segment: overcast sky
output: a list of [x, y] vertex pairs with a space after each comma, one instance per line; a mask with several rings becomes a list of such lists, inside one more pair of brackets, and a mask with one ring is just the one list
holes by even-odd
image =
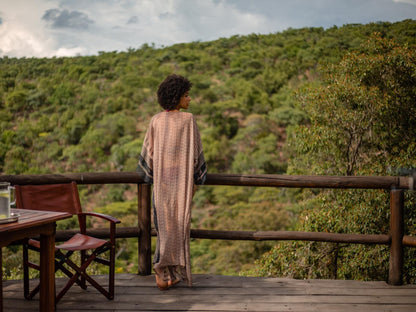
[[198, 41], [208, 41], [235, 35], [244, 35], [253, 33], [264, 34], [279, 32], [288, 28], [340, 26], [351, 23], [365, 23], [381, 21], [394, 22], [406, 19], [416, 19], [416, 0], [0, 0], [0, 56], [19, 57], [41, 57], [87, 55], [96, 54], [100, 51], [125, 51], [129, 48], [139, 48], [145, 43], [150, 44], [154, 43], [157, 47], [168, 46], [176, 43]]

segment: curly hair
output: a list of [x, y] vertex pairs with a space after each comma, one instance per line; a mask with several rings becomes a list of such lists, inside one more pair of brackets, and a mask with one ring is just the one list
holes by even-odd
[[174, 74], [171, 74], [159, 85], [157, 93], [158, 102], [164, 110], [172, 110], [176, 108], [180, 102], [181, 97], [192, 88], [192, 83], [186, 78], [182, 76]]

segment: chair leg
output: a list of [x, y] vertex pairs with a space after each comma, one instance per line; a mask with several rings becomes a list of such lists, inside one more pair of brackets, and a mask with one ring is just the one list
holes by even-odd
[[110, 257], [109, 276], [109, 292], [110, 298], [108, 299], [114, 299], [114, 293], [115, 275], [115, 245], [112, 245], [110, 248]]
[[108, 299], [110, 300], [114, 299], [114, 275], [112, 278], [113, 280], [111, 280], [111, 274], [110, 275], [110, 285], [112, 284], [108, 291], [105, 289], [86, 273], [87, 267], [98, 257], [96, 255], [100, 253], [99, 249], [92, 254], [85, 260], [81, 267], [78, 267], [73, 261], [68, 258], [65, 261], [66, 264], [72, 268], [75, 272], [65, 286], [59, 293], [56, 297], [56, 303], [60, 300], [75, 282], [79, 282], [82, 277], [87, 281], [99, 291]]
[[[95, 261], [105, 265], [109, 266], [109, 274], [108, 287], [108, 291], [106, 290], [100, 285], [93, 280], [90, 276], [86, 275], [87, 280], [109, 300], [113, 300], [114, 298], [115, 271], [115, 244], [110, 244], [110, 243], [95, 251], [96, 256]], [[98, 257], [99, 254], [106, 252], [109, 251], [109, 260], [105, 260]]]
[[24, 295], [25, 299], [30, 299], [28, 298], [29, 292], [29, 275], [28, 256], [28, 251], [27, 242], [26, 240], [23, 244], [23, 266], [24, 284]]
[[30, 262], [29, 259], [29, 246], [26, 239], [26, 241], [23, 245], [23, 264], [24, 294], [25, 299], [30, 300], [32, 300], [34, 296], [38, 293], [40, 289], [40, 285], [38, 284], [31, 292], [30, 289], [30, 285], [29, 268], [33, 268], [37, 270], [39, 270], [39, 266], [36, 264]]
[[87, 279], [89, 281], [85, 272], [86, 269], [90, 263], [94, 260], [95, 256], [95, 254], [94, 254], [86, 261], [85, 261], [81, 267], [78, 267], [73, 261], [68, 258], [65, 261], [66, 264], [72, 268], [75, 272], [65, 286], [56, 297], [56, 302], [58, 302], [64, 295], [75, 282], [79, 281], [79, 277], [84, 275]]
[[[99, 284], [90, 276], [85, 273], [85, 271], [86, 267], [82, 269], [86, 280], [99, 291], [104, 295], [107, 299], [112, 300], [114, 299], [114, 289], [109, 288], [108, 292], [106, 289], [105, 289]], [[111, 276], [110, 278], [110, 284], [111, 282]]]
[[[56, 273], [59, 269], [62, 272], [70, 279], [72, 278], [74, 274], [63, 265], [66, 263], [67, 258], [69, 258], [72, 254], [74, 252], [69, 252], [64, 255], [60, 250], [57, 250], [56, 252], [55, 267], [55, 271]], [[86, 286], [84, 282], [84, 286], [78, 278], [75, 282], [76, 282], [81, 288], [86, 289]], [[59, 260], [59, 261], [57, 260], [58, 258]]]
[[[86, 251], [84, 250], [82, 250], [81, 253], [81, 266], [82, 268], [87, 259], [86, 255]], [[84, 289], [87, 289], [86, 282], [86, 280], [83, 274], [81, 274], [81, 278], [80, 281], [82, 286], [80, 286]]]

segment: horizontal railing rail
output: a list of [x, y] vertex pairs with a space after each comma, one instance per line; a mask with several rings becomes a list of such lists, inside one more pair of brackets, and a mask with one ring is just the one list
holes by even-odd
[[[412, 184], [412, 177], [386, 176], [306, 176], [274, 175], [270, 174], [264, 175], [228, 174], [207, 174], [206, 185], [250, 186], [267, 187], [308, 188], [331, 188], [344, 189], [348, 188], [361, 189], [409, 189]], [[144, 183], [142, 178], [137, 172], [110, 172], [106, 173], [77, 173], [55, 174], [23, 175], [0, 175], [0, 182], [6, 181], [15, 184], [45, 184], [64, 183], [74, 181], [78, 184], [140, 184]]]
[[[391, 191], [390, 201], [391, 213], [389, 234], [358, 234], [290, 231], [225, 231], [198, 229], [191, 229], [191, 237], [205, 239], [244, 240], [262, 241], [267, 240], [295, 240], [358, 244], [377, 244], [390, 245], [390, 251], [389, 284], [401, 285], [403, 265], [403, 246], [416, 247], [416, 237], [404, 235], [403, 208], [403, 196], [404, 190], [413, 189], [413, 177], [383, 176], [305, 176], [271, 175], [217, 174], [208, 174], [206, 185], [302, 188], [359, 189], [382, 189]], [[138, 184], [138, 227], [117, 227], [116, 238], [138, 238], [139, 266], [139, 274], [146, 275], [151, 274], [151, 236], [157, 236], [156, 231], [151, 228], [151, 187], [144, 182], [141, 176], [135, 172], [111, 172], [107, 173], [77, 173], [55, 174], [25, 175], [0, 175], [0, 182], [9, 182], [14, 185], [67, 183], [73, 181], [79, 184]], [[56, 241], [62, 241], [75, 234], [75, 230], [57, 231]], [[90, 233], [98, 237], [110, 237], [107, 229], [91, 229]]]

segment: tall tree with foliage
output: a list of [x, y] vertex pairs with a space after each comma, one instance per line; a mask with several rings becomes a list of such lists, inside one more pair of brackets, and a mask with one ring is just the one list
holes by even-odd
[[[391, 175], [398, 172], [398, 168], [416, 167], [416, 60], [415, 46], [409, 47], [384, 38], [376, 33], [356, 51], [347, 54], [339, 64], [328, 66], [323, 70], [324, 82], [319, 86], [309, 88], [300, 98], [310, 120], [308, 124], [297, 127], [289, 140], [295, 152], [287, 172], [295, 174], [350, 175]], [[292, 276], [299, 278], [338, 278], [372, 280], [387, 279], [389, 254], [387, 247], [373, 246], [294, 242], [287, 244], [280, 244], [259, 261], [259, 271], [266, 275]], [[318, 192], [304, 190], [303, 209], [299, 215], [298, 230], [340, 233], [387, 234], [389, 230], [389, 193], [385, 191], [353, 190], [329, 190]], [[416, 233], [416, 213], [413, 208], [415, 201], [415, 193], [406, 192], [406, 235]], [[406, 249], [405, 282], [413, 284], [416, 280], [416, 253], [414, 249]]]

